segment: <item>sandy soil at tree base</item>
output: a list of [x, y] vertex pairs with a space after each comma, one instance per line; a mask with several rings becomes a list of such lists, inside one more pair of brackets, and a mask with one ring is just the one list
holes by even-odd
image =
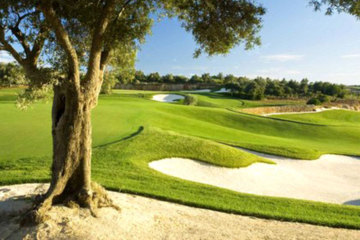
[[338, 229], [297, 223], [283, 222], [229, 214], [209, 210], [194, 208], [133, 195], [109, 192], [115, 203], [122, 208], [121, 214], [112, 208], [99, 209], [99, 218], [91, 217], [87, 210], [79, 209], [72, 209], [61, 206], [54, 206], [49, 213], [51, 219], [37, 227], [19, 228], [16, 217], [10, 215], [17, 215], [31, 205], [30, 201], [20, 200], [21, 196], [28, 196], [45, 191], [48, 186], [43, 184], [24, 184], [0, 187], [0, 239], [172, 239], [176, 240], [187, 239], [273, 239], [342, 239], [351, 240], [360, 239], [360, 231], [343, 229]]

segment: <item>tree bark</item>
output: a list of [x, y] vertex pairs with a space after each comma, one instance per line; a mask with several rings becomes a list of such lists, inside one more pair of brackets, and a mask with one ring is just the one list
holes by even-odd
[[91, 181], [91, 150], [92, 144], [91, 111], [94, 106], [93, 100], [97, 98], [95, 91], [80, 93], [73, 89], [66, 87], [56, 86], [54, 89], [54, 95], [52, 111], [53, 162], [52, 167], [52, 177], [50, 186], [46, 194], [40, 198], [38, 203], [23, 219], [21, 224], [25, 225], [41, 223], [47, 219], [47, 211], [55, 204], [76, 205], [90, 209], [92, 215], [97, 216], [96, 211], [98, 207], [111, 207], [120, 210], [111, 200], [107, 195], [105, 189], [99, 185]]
[[62, 201], [70, 197], [80, 197], [80, 193], [85, 202], [80, 203], [86, 205], [86, 198], [91, 196], [91, 171], [90, 167], [91, 155], [91, 108], [86, 100], [76, 92], [72, 92], [67, 89], [63, 91], [60, 87], [56, 87], [54, 93], [54, 98], [52, 114], [53, 157], [52, 174], [52, 179], [50, 188], [47, 194], [47, 199], [51, 199], [55, 197], [54, 201]]

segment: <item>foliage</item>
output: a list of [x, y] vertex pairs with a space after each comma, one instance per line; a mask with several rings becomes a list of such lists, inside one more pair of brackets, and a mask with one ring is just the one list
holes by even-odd
[[179, 18], [186, 30], [192, 33], [199, 47], [195, 52], [194, 56], [198, 57], [203, 51], [209, 55], [220, 54], [227, 54], [234, 46], [244, 43], [246, 49], [250, 49], [255, 45], [260, 45], [260, 40], [257, 34], [261, 27], [261, 16], [265, 14], [265, 10], [261, 5], [256, 5], [254, 1], [242, 1], [226, 0], [220, 1], [216, 0], [200, 1], [184, 0], [186, 1], [172, 0], [167, 0], [162, 2], [163, 8]]
[[307, 102], [307, 104], [312, 105], [321, 105], [322, 103], [318, 98], [314, 97], [310, 98]]
[[197, 100], [196, 96], [192, 95], [189, 95], [189, 94], [185, 96], [184, 103], [186, 105], [197, 105], [198, 100]]
[[20, 66], [12, 63], [0, 63], [0, 87], [11, 87], [19, 85], [23, 85], [27, 83], [27, 80], [23, 71]]
[[339, 12], [344, 12], [355, 16], [360, 19], [360, 2], [355, 0], [311, 0], [310, 3], [314, 6], [315, 10], [320, 10], [323, 5], [325, 5], [326, 9], [326, 15], [330, 15], [334, 13], [334, 11]]
[[104, 77], [103, 84], [102, 84], [100, 93], [103, 94], [111, 94], [113, 89], [117, 82], [118, 81], [115, 74], [114, 75], [114, 71], [107, 71], [106, 73], [105, 71]]
[[350, 92], [344, 85], [325, 82], [309, 82], [309, 80], [305, 78], [300, 81], [282, 79], [282, 80], [258, 77], [254, 79], [250, 79], [246, 77], [237, 77], [231, 74], [224, 76], [221, 74], [211, 76], [208, 72], [201, 75], [203, 76], [194, 75], [189, 78], [183, 76], [179, 76], [171, 74], [161, 76], [157, 73], [151, 73], [147, 75], [140, 71], [138, 71], [134, 78], [135, 84], [144, 83], [167, 83], [172, 84], [179, 83], [183, 84], [187, 83], [192, 84], [200, 84], [204, 83], [223, 86], [229, 90], [231, 95], [244, 99], [255, 100], [260, 100], [266, 97], [294, 98], [301, 97], [310, 97], [320, 94], [330, 96], [337, 98], [345, 98]]
[[[269, 78], [263, 79], [265, 78], [258, 77], [253, 80], [247, 78], [241, 77], [236, 80], [226, 84], [225, 87], [230, 90], [230, 91], [233, 96], [237, 96], [241, 98], [253, 100], [258, 100], [262, 99], [266, 96], [281, 97], [285, 98], [292, 97], [301, 97], [318, 96], [324, 98], [324, 96], [331, 96], [337, 98], [344, 98], [349, 92], [344, 85], [335, 84], [327, 82], [319, 82], [309, 83], [307, 79], [304, 79], [299, 82], [292, 80], [273, 80]], [[323, 99], [322, 102], [328, 101], [327, 99]]]
[[320, 93], [313, 97], [308, 100], [307, 104], [317, 105], [321, 105], [322, 104], [330, 101], [330, 99], [328, 95], [322, 94]]

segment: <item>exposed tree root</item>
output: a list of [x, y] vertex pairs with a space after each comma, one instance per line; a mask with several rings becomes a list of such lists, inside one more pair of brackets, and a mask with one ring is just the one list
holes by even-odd
[[20, 222], [20, 226], [31, 226], [39, 224], [44, 222], [50, 218], [47, 213], [51, 208], [53, 204], [62, 204], [65, 206], [72, 208], [85, 208], [89, 209], [92, 216], [94, 217], [98, 217], [98, 209], [105, 207], [110, 207], [120, 212], [121, 208], [115, 204], [109, 196], [104, 188], [100, 185], [92, 181], [91, 185], [92, 189], [91, 192], [81, 191], [68, 197], [64, 200], [55, 202], [50, 198], [44, 198], [44, 195], [39, 195], [35, 197], [33, 206], [22, 218]]

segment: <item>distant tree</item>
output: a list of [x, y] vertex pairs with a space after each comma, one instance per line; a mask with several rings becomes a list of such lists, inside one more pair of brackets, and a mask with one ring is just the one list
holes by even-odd
[[298, 94], [300, 90], [300, 85], [297, 81], [293, 80], [289, 80], [291, 81], [288, 81], [286, 85], [288, 89], [292, 89], [291, 90], [289, 94], [292, 96], [294, 96], [298, 95]]
[[149, 82], [154, 82], [152, 83], [161, 82], [161, 77], [159, 73], [157, 72], [153, 73], [150, 73], [147, 77], [146, 81]]
[[230, 94], [233, 96], [237, 96], [241, 97], [241, 91], [239, 82], [230, 82], [225, 84], [225, 88], [230, 90]]
[[175, 83], [175, 79], [173, 75], [174, 74], [168, 74], [161, 77], [161, 82], [168, 83]]
[[14, 85], [26, 84], [26, 78], [23, 71], [20, 66], [17, 65], [13, 63], [0, 63], [0, 86], [5, 87], [10, 87]]
[[309, 88], [308, 83], [309, 83], [308, 79], [304, 78], [306, 79], [302, 79], [300, 83], [299, 90], [299, 95], [306, 96], [308, 95]]
[[193, 75], [190, 79], [189, 82], [193, 84], [197, 83], [201, 83], [202, 82], [202, 78], [201, 77], [197, 75]]
[[201, 77], [203, 82], [206, 83], [210, 83], [211, 81], [211, 77], [209, 73], [204, 73], [204, 75], [203, 73]]
[[225, 76], [224, 81], [225, 84], [230, 83], [237, 81], [237, 79], [234, 75], [230, 74], [229, 74]]
[[216, 76], [216, 78], [219, 82], [220, 84], [224, 83], [224, 78], [225, 80], [224, 75], [223, 73], [218, 73]]
[[264, 93], [265, 89], [256, 81], [252, 81], [246, 86], [245, 90], [246, 94], [246, 98], [252, 100], [260, 100], [264, 98]]
[[179, 84], [188, 82], [189, 79], [185, 76], [181, 75], [178, 75], [174, 76], [175, 83]]
[[146, 80], [147, 79], [145, 74], [141, 71], [136, 71], [134, 75], [134, 80], [137, 81], [141, 82], [145, 82]]
[[281, 81], [275, 80], [267, 79], [267, 83], [265, 91], [265, 95], [269, 96], [284, 97], [285, 94], [284, 89], [280, 82]]

